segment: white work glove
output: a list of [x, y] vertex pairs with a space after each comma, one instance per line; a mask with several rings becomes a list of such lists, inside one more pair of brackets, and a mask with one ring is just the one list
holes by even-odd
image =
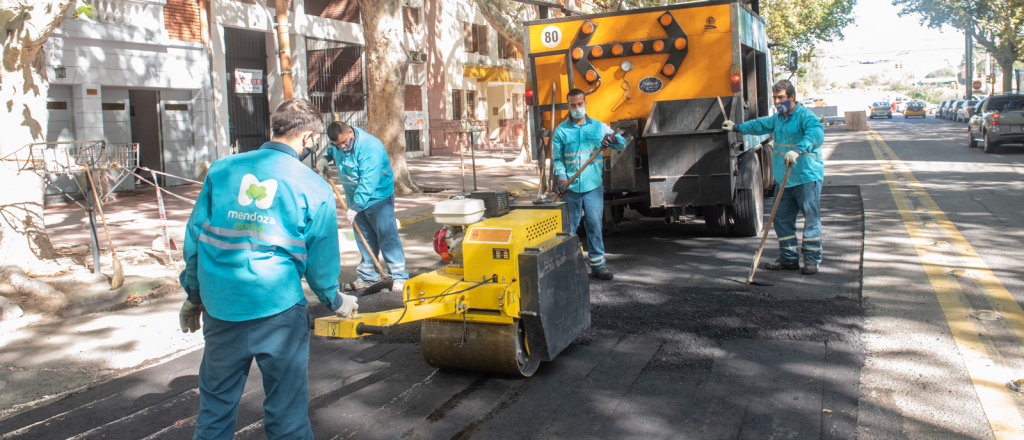
[[196, 332], [201, 328], [200, 321], [201, 315], [205, 308], [202, 304], [194, 304], [185, 299], [179, 315], [180, 326], [183, 333]]
[[341, 305], [333, 312], [339, 317], [346, 318], [358, 311], [358, 305], [356, 296], [344, 294], [339, 292], [338, 295], [341, 299]]
[[357, 213], [356, 211], [352, 209], [348, 209], [346, 212], [346, 216], [350, 224], [354, 224]]
[[329, 163], [328, 159], [324, 158], [322, 158], [317, 162], [316, 166], [317, 170], [323, 175], [327, 175], [327, 171], [328, 169]]
[[735, 131], [735, 126], [734, 122], [730, 120], [725, 120], [722, 125], [722, 129], [730, 132]]
[[790, 151], [785, 154], [784, 159], [785, 163], [788, 165], [795, 165], [797, 162], [799, 155], [796, 151]]

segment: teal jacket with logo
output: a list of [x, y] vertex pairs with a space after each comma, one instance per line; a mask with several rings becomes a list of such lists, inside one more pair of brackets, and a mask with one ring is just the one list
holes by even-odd
[[[608, 147], [617, 150], [625, 149], [625, 141], [623, 137], [614, 131], [606, 124], [586, 116], [583, 125], [578, 125], [570, 118], [557, 126], [553, 138], [552, 160], [554, 164], [556, 176], [561, 180], [568, 180], [601, 146], [601, 141], [605, 135], [615, 133], [616, 143]], [[570, 190], [577, 193], [584, 193], [592, 190], [602, 185], [602, 172], [604, 165], [604, 159], [600, 157], [594, 159], [570, 186]]]
[[352, 142], [355, 147], [348, 153], [333, 145], [329, 146], [327, 152], [323, 157], [335, 162], [339, 177], [345, 190], [345, 198], [350, 209], [360, 212], [376, 203], [392, 196], [394, 192], [393, 173], [387, 153], [380, 140], [363, 130], [352, 126], [354, 134]]
[[822, 181], [824, 177], [824, 164], [821, 155], [821, 146], [824, 140], [823, 128], [817, 116], [803, 105], [797, 104], [789, 116], [784, 118], [781, 113], [735, 125], [735, 131], [748, 135], [761, 135], [774, 133], [774, 147], [773, 172], [775, 180], [780, 183], [785, 175], [786, 167], [783, 157], [787, 152], [794, 150], [801, 154], [792, 169], [786, 187], [791, 187], [815, 181]]
[[210, 316], [227, 321], [243, 321], [274, 315], [297, 304], [307, 304], [301, 282], [303, 276], [320, 301], [334, 311], [340, 306], [339, 288], [340, 262], [336, 200], [327, 182], [299, 161], [294, 149], [279, 142], [267, 142], [258, 150], [234, 155], [215, 161], [211, 166], [186, 227], [183, 255], [186, 266], [179, 278], [191, 302], [198, 303], [200, 298]]

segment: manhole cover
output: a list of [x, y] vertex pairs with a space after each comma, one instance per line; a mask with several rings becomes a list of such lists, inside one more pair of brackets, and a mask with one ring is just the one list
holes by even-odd
[[983, 321], [997, 321], [1003, 319], [1001, 315], [993, 311], [989, 310], [978, 310], [971, 313], [970, 316], [975, 319]]

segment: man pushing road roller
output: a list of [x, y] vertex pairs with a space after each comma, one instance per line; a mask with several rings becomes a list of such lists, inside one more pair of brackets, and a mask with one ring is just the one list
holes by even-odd
[[[796, 225], [797, 212], [802, 212], [805, 220], [802, 249], [804, 264], [801, 272], [806, 275], [816, 274], [822, 258], [820, 207], [820, 195], [824, 173], [823, 161], [820, 152], [824, 137], [823, 127], [818, 119], [810, 110], [796, 102], [796, 90], [789, 80], [781, 80], [772, 87], [773, 99], [778, 111], [776, 115], [765, 117], [739, 124], [727, 120], [722, 124], [723, 129], [749, 135], [775, 134], [773, 154], [783, 156], [784, 164], [773, 160], [773, 173], [777, 181], [776, 194], [785, 186], [782, 199], [778, 200], [778, 213], [774, 221], [776, 234], [779, 238], [780, 255], [778, 260], [766, 263], [765, 268], [771, 270], [801, 270], [797, 248]], [[793, 166], [787, 182], [778, 181], [786, 172], [786, 166]]]
[[200, 403], [194, 439], [230, 439], [234, 435], [238, 406], [252, 362], [255, 358], [263, 377], [266, 437], [313, 439], [308, 413], [308, 366], [310, 324], [301, 282], [303, 276], [320, 301], [340, 317], [350, 316], [358, 309], [356, 297], [339, 293], [340, 260], [335, 197], [327, 183], [299, 161], [300, 153], [319, 137], [323, 126], [318, 109], [305, 99], [286, 100], [271, 116], [272, 139], [257, 150], [220, 159], [211, 166], [186, 227], [183, 257], [187, 265], [179, 278], [188, 296], [179, 314], [182, 332], [199, 331], [201, 317], [205, 346], [199, 372]]

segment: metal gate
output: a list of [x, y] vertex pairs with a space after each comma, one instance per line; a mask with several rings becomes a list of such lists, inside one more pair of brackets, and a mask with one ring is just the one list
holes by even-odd
[[[319, 108], [326, 126], [329, 122], [337, 120], [353, 126], [365, 129], [367, 124], [364, 46], [325, 40], [306, 38], [306, 47], [308, 75], [308, 93], [313, 104]], [[326, 146], [328, 141], [325, 132], [319, 145]]]
[[[224, 36], [226, 51], [226, 61], [229, 120], [229, 140], [231, 148], [240, 153], [257, 149], [270, 138], [269, 103], [268, 99], [266, 62], [267, 58], [265, 34], [261, 32], [231, 28], [224, 28]], [[248, 92], [238, 93], [236, 82], [237, 69], [242, 69], [259, 71], [260, 84], [257, 89], [254, 84]], [[254, 80], [258, 75], [253, 75]]]

